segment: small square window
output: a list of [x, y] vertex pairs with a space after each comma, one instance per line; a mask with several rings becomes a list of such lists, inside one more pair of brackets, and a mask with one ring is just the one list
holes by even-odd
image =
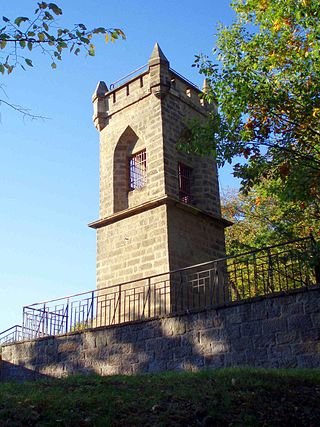
[[133, 156], [129, 159], [129, 190], [139, 189], [145, 186], [146, 182], [146, 150], [143, 150]]
[[180, 162], [179, 161], [178, 168], [179, 190], [179, 199], [184, 203], [191, 203], [191, 182], [192, 168]]

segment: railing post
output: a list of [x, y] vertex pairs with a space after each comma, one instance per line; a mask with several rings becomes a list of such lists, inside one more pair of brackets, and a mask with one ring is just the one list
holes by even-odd
[[320, 285], [320, 251], [317, 245], [317, 243], [312, 234], [310, 237], [311, 238], [311, 242], [312, 250], [315, 261], [314, 269], [315, 275], [316, 284]]
[[152, 317], [151, 316], [151, 280], [149, 276], [148, 281], [148, 318]]
[[69, 297], [67, 300], [66, 312], [65, 310], [66, 322], [65, 333], [68, 333], [69, 319]]
[[259, 289], [258, 279], [257, 268], [257, 264], [256, 253], [253, 253], [253, 266], [254, 284], [254, 288], [255, 296], [259, 295], [260, 290]]
[[119, 298], [118, 296], [119, 300], [118, 307], [119, 312], [118, 317], [118, 323], [121, 323], [121, 305], [122, 307], [121, 302], [121, 283], [119, 286]]
[[94, 313], [94, 291], [92, 291], [91, 298], [91, 323], [90, 327], [92, 328], [93, 327]]
[[26, 308], [24, 305], [23, 309], [22, 328], [22, 339], [24, 339], [24, 338], [25, 332], [24, 334], [25, 328], [25, 308]]
[[318, 262], [315, 266], [315, 274], [316, 284], [318, 284], [319, 286], [320, 282], [320, 265]]
[[267, 250], [268, 258], [268, 286], [271, 291], [274, 292], [273, 272], [273, 265], [271, 252], [269, 247]]
[[43, 311], [44, 316], [43, 314], [42, 329], [42, 333], [44, 337], [45, 334], [45, 329], [48, 333], [48, 325], [49, 321], [48, 317], [46, 313], [46, 304], [44, 304]]

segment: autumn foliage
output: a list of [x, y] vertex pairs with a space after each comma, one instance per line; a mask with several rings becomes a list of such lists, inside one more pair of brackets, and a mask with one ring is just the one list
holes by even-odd
[[[271, 200], [270, 207], [277, 201], [277, 206], [281, 205], [282, 213], [293, 222], [299, 222], [303, 212], [306, 222], [319, 224], [320, 218], [320, 15], [320, 0], [233, 0], [232, 6], [236, 14], [236, 21], [229, 27], [220, 26], [213, 60], [203, 55], [196, 56], [195, 64], [208, 81], [207, 101], [217, 103], [218, 111], [211, 114], [212, 130], [210, 136], [210, 145], [207, 140], [202, 144], [216, 156], [220, 166], [229, 161], [234, 163], [234, 175], [241, 179], [241, 191], [247, 195], [251, 190], [260, 192], [262, 187], [266, 195]], [[291, 213], [299, 211], [299, 218], [286, 214], [289, 206]], [[189, 148], [197, 151], [197, 145], [190, 141]]]

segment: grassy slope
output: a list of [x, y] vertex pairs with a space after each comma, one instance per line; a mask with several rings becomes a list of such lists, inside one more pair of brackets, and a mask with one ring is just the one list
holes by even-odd
[[204, 371], [197, 373], [168, 373], [156, 375], [142, 375], [134, 377], [71, 377], [67, 379], [23, 384], [6, 383], [0, 384], [0, 426], [154, 426], [249, 426], [253, 425], [266, 426], [320, 426], [320, 370], [273, 370], [229, 369], [227, 370]]

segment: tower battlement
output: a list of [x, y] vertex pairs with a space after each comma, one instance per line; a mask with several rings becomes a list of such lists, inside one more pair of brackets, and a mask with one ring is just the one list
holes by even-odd
[[[159, 97], [163, 97], [169, 94], [190, 106], [203, 115], [207, 117], [209, 107], [202, 97], [202, 91], [174, 70], [170, 68], [170, 64], [164, 56], [162, 52], [159, 54], [160, 47], [156, 43], [153, 53], [150, 58], [149, 63], [141, 68], [141, 72], [134, 76], [128, 79], [121, 79], [122, 83], [116, 86], [113, 84], [108, 88], [105, 82], [100, 81], [92, 97], [94, 109], [93, 121], [98, 131], [102, 131], [112, 116], [123, 109], [128, 107], [148, 96], [155, 95]], [[161, 67], [161, 74], [159, 71]]]

